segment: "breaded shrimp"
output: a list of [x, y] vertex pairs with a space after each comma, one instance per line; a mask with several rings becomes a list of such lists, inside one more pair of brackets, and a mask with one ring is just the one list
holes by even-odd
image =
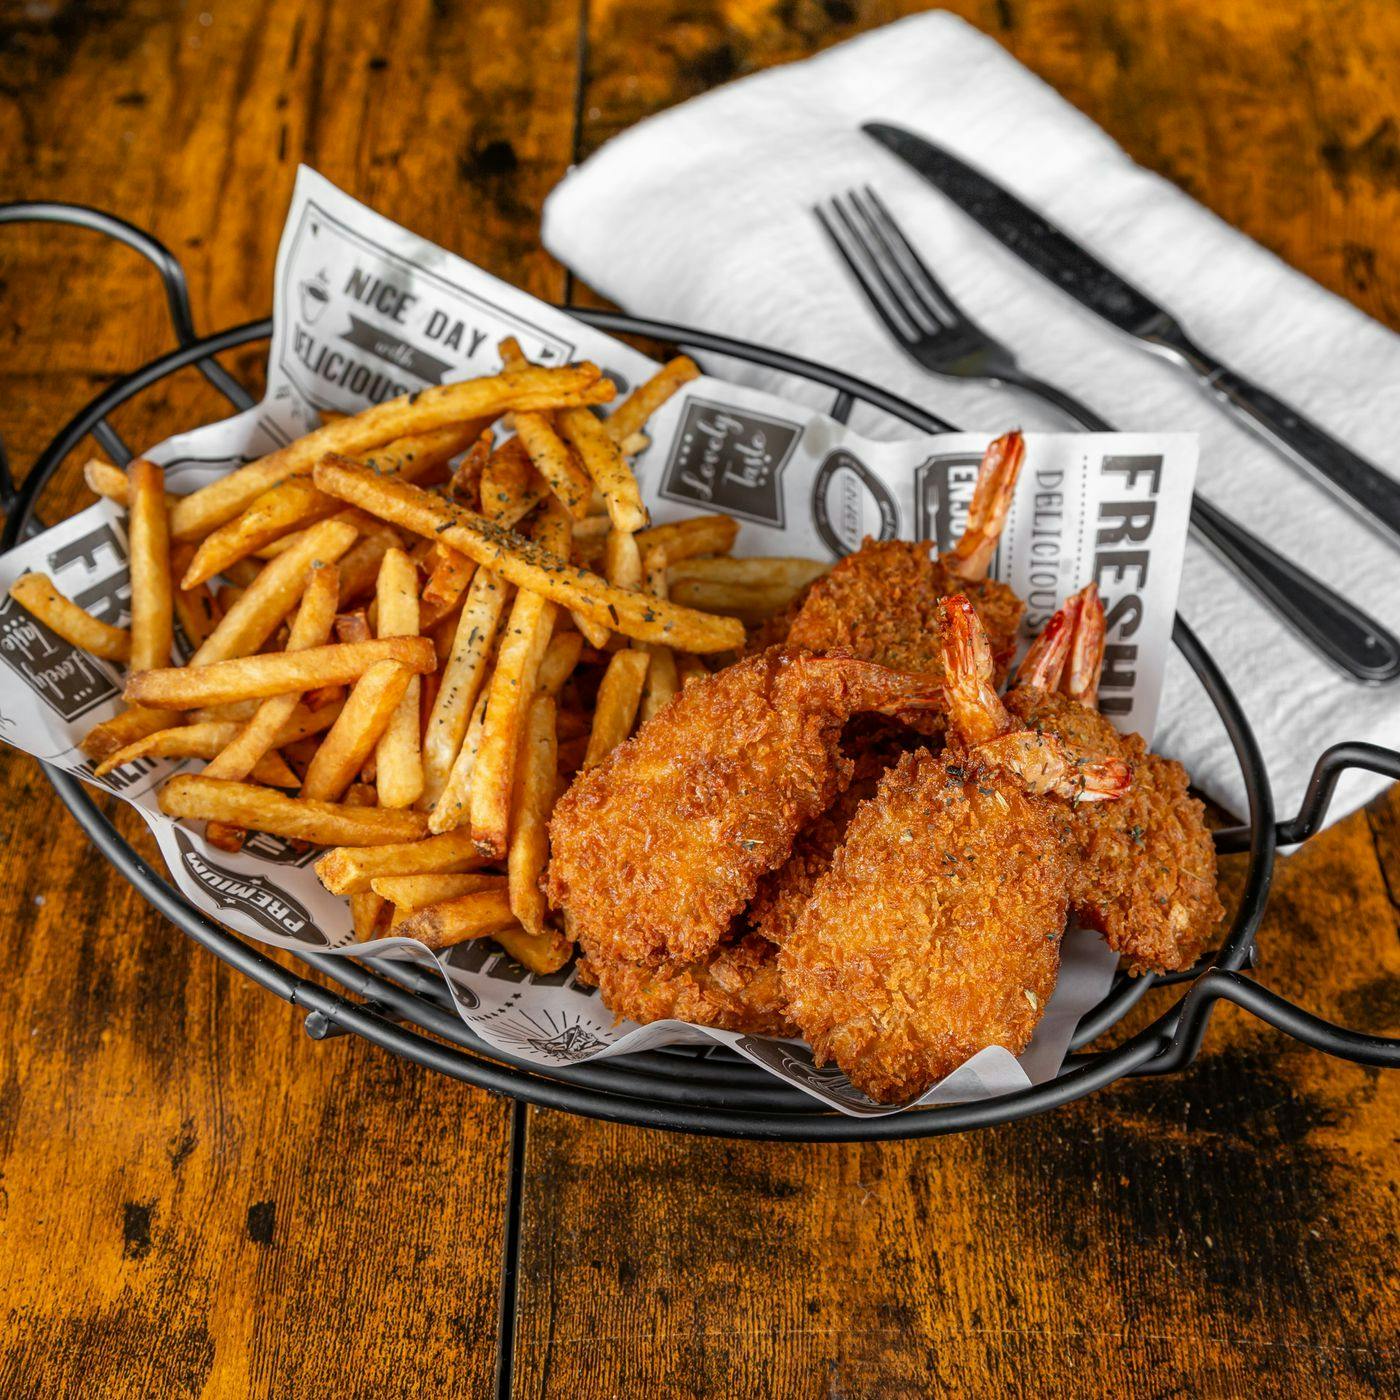
[[1017, 1054], [1025, 1048], [1054, 988], [1075, 863], [1070, 804], [1101, 803], [1120, 796], [1128, 780], [1125, 764], [1079, 751], [1048, 736], [1019, 735], [992, 687], [990, 648], [967, 598], [953, 597], [944, 602], [944, 667], [948, 679], [950, 748], [937, 757], [925, 751], [905, 756], [855, 814], [845, 838], [779, 953], [779, 967], [792, 1015], [821, 1063], [834, 1059], [856, 1086], [881, 1102], [897, 1102], [916, 1097], [978, 1051], [996, 1043]]
[[787, 860], [797, 831], [831, 804], [851, 769], [838, 744], [843, 724], [856, 712], [902, 713], [938, 704], [938, 678], [903, 674], [845, 655], [816, 656], [796, 649], [776, 648], [693, 682], [598, 766], [579, 775], [556, 807], [550, 823], [551, 858], [546, 887], [551, 904], [565, 910], [585, 952], [655, 966], [664, 956], [687, 963], [702, 959], [718, 946], [753, 895], [762, 876]]
[[[1024, 459], [1024, 441], [1018, 432], [996, 439], [985, 452], [964, 534], [944, 556], [934, 559], [930, 542], [865, 541], [859, 551], [838, 562], [827, 575], [811, 584], [786, 632], [789, 643], [817, 650], [844, 647], [861, 657], [901, 670], [937, 672], [941, 666], [938, 633], [938, 602], [944, 596], [963, 591], [970, 599], [991, 639], [998, 680], [1004, 678], [1013, 654], [1024, 605], [1008, 586], [986, 577]], [[940, 732], [940, 716], [924, 716], [921, 732]]]
[[1180, 764], [1150, 752], [1138, 734], [1120, 735], [1097, 710], [1097, 688], [1103, 653], [1103, 606], [1092, 584], [1046, 625], [1071, 629], [1071, 643], [1058, 658], [1020, 669], [1017, 687], [1006, 698], [1007, 709], [1027, 728], [1099, 752], [1114, 752], [1133, 769], [1132, 788], [1119, 803], [1078, 808], [1071, 818], [1080, 858], [1070, 894], [1076, 918], [1103, 933], [1110, 947], [1124, 956], [1134, 970], [1176, 971], [1196, 963], [1224, 912], [1217, 893], [1217, 864], [1213, 842], [1204, 822], [1204, 806], [1188, 794], [1188, 776]]
[[734, 942], [722, 944], [704, 958], [693, 962], [663, 961], [657, 968], [620, 960], [596, 951], [580, 964], [581, 977], [599, 987], [605, 1004], [620, 1019], [630, 1019], [643, 1024], [658, 1020], [675, 1019], [754, 1035], [795, 1036], [799, 1033], [786, 1015], [786, 996], [777, 972], [777, 948], [758, 936], [746, 935]]

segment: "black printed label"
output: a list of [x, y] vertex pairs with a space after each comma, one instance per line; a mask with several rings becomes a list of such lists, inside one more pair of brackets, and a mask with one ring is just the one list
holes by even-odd
[[668, 500], [726, 513], [754, 522], [781, 528], [784, 524], [781, 478], [801, 435], [801, 425], [747, 410], [742, 411], [695, 397], [688, 399], [658, 493]]
[[329, 946], [326, 938], [315, 926], [307, 909], [294, 897], [275, 886], [264, 876], [232, 870], [216, 862], [197, 849], [187, 833], [176, 826], [175, 837], [185, 869], [212, 897], [219, 908], [237, 910], [249, 916], [273, 934], [317, 946]]
[[65, 721], [73, 721], [120, 694], [114, 677], [102, 662], [65, 642], [7, 596], [0, 600], [0, 656], [31, 690]]
[[812, 510], [815, 529], [832, 554], [839, 558], [855, 551], [867, 535], [883, 541], [896, 538], [899, 533], [899, 511], [892, 492], [869, 468], [849, 451], [843, 448], [831, 452], [821, 466], [812, 485]]

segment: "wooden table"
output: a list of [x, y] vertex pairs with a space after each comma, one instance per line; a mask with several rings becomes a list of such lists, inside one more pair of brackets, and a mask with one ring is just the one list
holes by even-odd
[[[1125, 1083], [1048, 1117], [970, 1136], [883, 1147], [771, 1147], [664, 1136], [518, 1108], [395, 1061], [353, 1038], [314, 1044], [287, 1007], [230, 972], [149, 910], [83, 841], [28, 758], [0, 754], [0, 1166], [1, 1394], [46, 1396], [561, 1395], [1364, 1395], [1396, 1392], [1397, 1081], [1300, 1050], [1227, 1007], [1218, 1014], [1206, 1055], [1186, 1077]], [[14, 5], [0, 13], [0, 197], [92, 201], [155, 231], [186, 264], [201, 329], [267, 314], [276, 241], [299, 160], [426, 235], [547, 299], [569, 294], [568, 277], [538, 246], [539, 206], [569, 164], [639, 118], [729, 78], [802, 55], [918, 7], [887, 0], [371, 0]], [[1399, 17], [1377, 0], [1053, 0], [963, 0], [955, 5], [1106, 127], [1134, 156], [1369, 313], [1400, 329]], [[163, 308], [143, 263], [84, 234], [8, 230], [0, 234], [4, 441], [22, 469], [70, 411], [118, 374], [170, 344]], [[1284, 861], [1262, 939], [1264, 981], [1326, 1016], [1393, 1035], [1399, 1019], [1400, 799], [1392, 792]], [[129, 441], [156, 440], [217, 410], [191, 374], [121, 417]]]

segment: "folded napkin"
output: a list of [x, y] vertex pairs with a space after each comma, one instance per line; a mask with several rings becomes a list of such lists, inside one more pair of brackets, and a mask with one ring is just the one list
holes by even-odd
[[[928, 13], [880, 29], [807, 60], [741, 80], [651, 119], [615, 138], [564, 180], [545, 205], [544, 243], [597, 290], [629, 310], [781, 347], [871, 379], [967, 428], [1066, 427], [1065, 421], [1021, 395], [933, 378], [901, 355], [842, 270], [810, 211], [814, 203], [852, 186], [873, 185], [929, 263], [973, 316], [1016, 349], [1026, 368], [1071, 390], [1123, 429], [1186, 429], [1200, 433], [1202, 493], [1400, 634], [1400, 555], [1340, 505], [1213, 407], [1188, 377], [1146, 354], [1054, 291], [858, 128], [879, 118], [930, 136], [988, 172], [1170, 308], [1201, 343], [1392, 472], [1400, 439], [1400, 339], [1226, 225], [1168, 182], [1136, 166], [1106, 134], [981, 33], [947, 13]], [[1337, 676], [1194, 539], [1188, 547], [1179, 605], [1233, 685], [1263, 747], [1281, 817], [1295, 812], [1314, 760], [1329, 744], [1349, 738], [1400, 747], [1400, 689], [1366, 689]], [[1171, 659], [1155, 746], [1185, 762], [1199, 786], [1237, 814], [1245, 809], [1238, 769], [1224, 732], [1184, 660]], [[1382, 789], [1384, 779], [1349, 774], [1329, 814], [1334, 821]], [[793, 381], [726, 363], [723, 373], [792, 394]], [[871, 435], [905, 436], [902, 426], [852, 419]]]

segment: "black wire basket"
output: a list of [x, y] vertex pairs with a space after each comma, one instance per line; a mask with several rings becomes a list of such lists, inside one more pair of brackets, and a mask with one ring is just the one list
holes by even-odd
[[[978, 1102], [923, 1108], [878, 1118], [854, 1118], [816, 1109], [809, 1097], [723, 1048], [674, 1047], [565, 1067], [542, 1068], [487, 1045], [461, 1021], [437, 975], [393, 959], [300, 952], [297, 956], [341, 991], [297, 975], [204, 915], [128, 843], [77, 778], [41, 763], [52, 786], [95, 846], [151, 904], [200, 945], [305, 1013], [305, 1029], [318, 1040], [352, 1032], [414, 1063], [516, 1100], [638, 1126], [746, 1138], [829, 1141], [913, 1138], [985, 1127], [1044, 1112], [1127, 1076], [1178, 1073], [1196, 1058], [1215, 1002], [1226, 999], [1313, 1048], [1362, 1064], [1400, 1066], [1400, 1040], [1357, 1033], [1313, 1016], [1244, 975], [1268, 898], [1277, 847], [1300, 842], [1319, 828], [1341, 772], [1354, 767], [1400, 779], [1400, 754], [1370, 744], [1340, 743], [1319, 757], [1298, 816], [1278, 824], [1265, 765], [1248, 722], [1219, 668], [1180, 616], [1172, 638], [1211, 701], [1234, 749], [1247, 798], [1247, 824], [1215, 834], [1220, 852], [1248, 852], [1239, 906], [1220, 947], [1184, 973], [1117, 978], [1103, 1001], [1082, 1018], [1058, 1076], [1040, 1085]], [[183, 269], [154, 237], [124, 221], [88, 207], [36, 202], [0, 205], [0, 223], [58, 223], [101, 233], [141, 252], [160, 274], [178, 347], [112, 384], [81, 409], [43, 451], [18, 487], [0, 448], [0, 503], [6, 511], [0, 553], [39, 530], [38, 498], [62, 462], [89, 435], [119, 464], [133, 455], [107, 420], [111, 412], [175, 372], [194, 365], [236, 409], [248, 408], [253, 398], [214, 356], [270, 336], [271, 320], [259, 320], [201, 338], [195, 334]], [[924, 432], [948, 431], [950, 425], [918, 407], [840, 371], [722, 336], [607, 311], [567, 306], [569, 312], [594, 328], [723, 355], [801, 378], [835, 391], [832, 414], [843, 421], [858, 400]], [[1118, 1024], [1152, 986], [1186, 986], [1171, 1008], [1114, 1048], [1094, 1051], [1092, 1044]]]

